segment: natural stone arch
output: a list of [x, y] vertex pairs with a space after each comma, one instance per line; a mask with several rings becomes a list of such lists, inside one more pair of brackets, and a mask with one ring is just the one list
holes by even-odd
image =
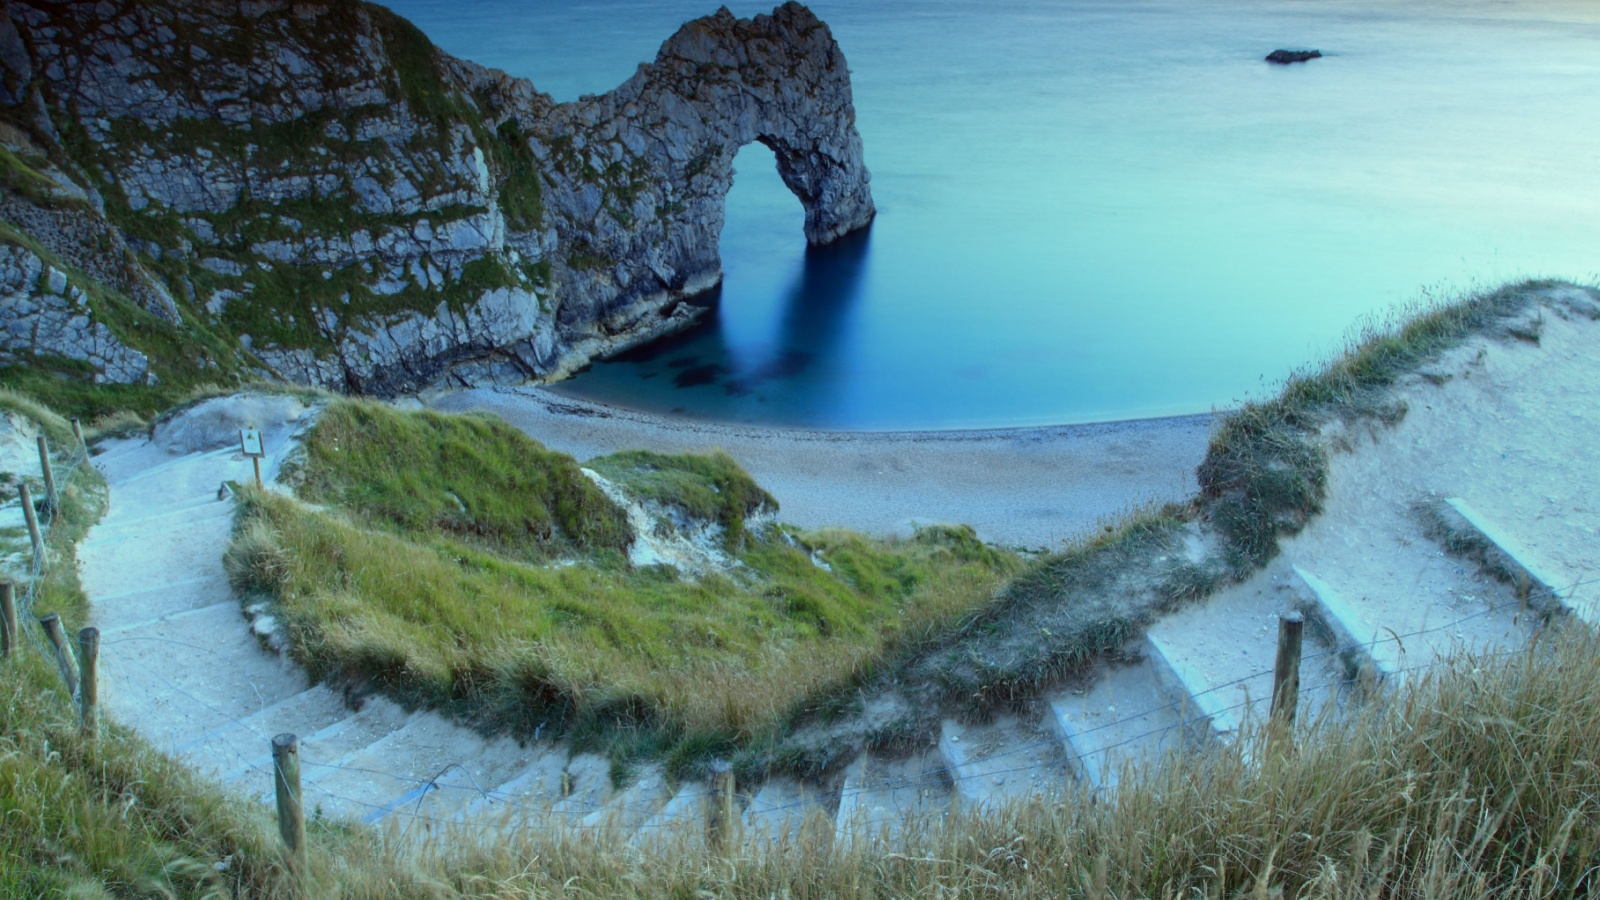
[[848, 66], [828, 27], [801, 4], [790, 1], [768, 15], [739, 20], [726, 9], [686, 24], [632, 78], [610, 93], [556, 106], [539, 126], [534, 145], [552, 176], [546, 183], [550, 220], [569, 256], [555, 262], [563, 289], [558, 321], [570, 339], [615, 335], [629, 342], [669, 329], [679, 299], [714, 286], [721, 278], [719, 241], [736, 152], [755, 141], [773, 150], [781, 178], [803, 205], [805, 239], [821, 245], [868, 224], [875, 213], [854, 110]]

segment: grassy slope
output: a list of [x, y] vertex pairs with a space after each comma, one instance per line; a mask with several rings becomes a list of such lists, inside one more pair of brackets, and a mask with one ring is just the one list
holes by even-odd
[[345, 401], [332, 404], [320, 417], [299, 472], [298, 494], [306, 500], [353, 511], [368, 522], [383, 522], [400, 533], [452, 538], [527, 561], [539, 562], [575, 551], [593, 552], [626, 550], [629, 540], [626, 518], [582, 472], [570, 457], [551, 452], [495, 416], [450, 416], [433, 413], [404, 413], [382, 404]]
[[[620, 515], [564, 455], [551, 453], [505, 424], [483, 417], [404, 413], [360, 402], [332, 404], [308, 440], [300, 487], [302, 498], [339, 504], [345, 515], [319, 513], [281, 497], [252, 494], [229, 561], [237, 585], [276, 596], [299, 658], [317, 675], [376, 685], [407, 700], [445, 708], [492, 726], [527, 732], [544, 725], [601, 733], [615, 755], [671, 750], [682, 761], [771, 733], [808, 701], [852, 683], [904, 643], [923, 640], [983, 603], [1018, 564], [1012, 556], [985, 547], [966, 529], [934, 529], [905, 541], [873, 541], [843, 531], [791, 536], [772, 525], [746, 534], [743, 518], [771, 499], [725, 457], [618, 456], [597, 464], [658, 502], [729, 523], [734, 569], [691, 580], [666, 567], [630, 568], [617, 551]], [[832, 569], [814, 564], [811, 549]]]

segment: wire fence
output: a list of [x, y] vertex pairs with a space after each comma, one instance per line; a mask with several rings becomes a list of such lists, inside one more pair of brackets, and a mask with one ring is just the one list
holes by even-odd
[[[45, 498], [35, 498], [35, 513], [40, 534], [39, 548], [32, 554], [23, 576], [26, 585], [16, 594], [17, 618], [17, 631], [32, 634], [32, 645], [47, 657], [54, 656], [54, 650], [41, 627], [29, 627], [29, 623], [38, 624], [38, 603], [49, 564], [49, 543], [61, 516], [59, 501], [53, 505]], [[52, 474], [58, 497], [66, 492], [79, 468], [88, 462], [87, 443], [80, 441], [64, 470], [56, 470], [52, 464]], [[73, 700], [75, 704], [81, 701], [75, 693]], [[45, 499], [44, 503], [38, 503], [37, 499]]]

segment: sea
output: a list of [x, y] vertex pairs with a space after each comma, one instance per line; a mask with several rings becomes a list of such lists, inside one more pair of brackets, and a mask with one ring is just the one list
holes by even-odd
[[[871, 228], [824, 249], [806, 249], [800, 205], [779, 180], [771, 152], [758, 144], [740, 150], [721, 245], [725, 281], [700, 326], [595, 364], [555, 390], [608, 404], [694, 420], [845, 431], [944, 430], [1124, 420], [1208, 412], [1271, 394], [1289, 374], [1327, 359], [1365, 330], [1424, 305], [1522, 278], [1600, 281], [1600, 2], [1588, 0], [814, 0], [847, 57], [878, 216]], [[623, 82], [684, 21], [716, 11], [710, 0], [387, 0], [448, 52], [525, 78], [560, 101], [604, 92]], [[1274, 49], [1320, 49], [1324, 58], [1284, 67], [1262, 61]], [[731, 2], [741, 17], [771, 11], [770, 3]]]

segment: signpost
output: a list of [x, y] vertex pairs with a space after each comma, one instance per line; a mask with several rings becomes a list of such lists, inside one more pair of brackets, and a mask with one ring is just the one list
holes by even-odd
[[241, 450], [243, 454], [253, 460], [255, 478], [258, 489], [263, 488], [260, 459], [265, 455], [263, 440], [259, 431], [254, 428], [247, 428], [240, 431]]

